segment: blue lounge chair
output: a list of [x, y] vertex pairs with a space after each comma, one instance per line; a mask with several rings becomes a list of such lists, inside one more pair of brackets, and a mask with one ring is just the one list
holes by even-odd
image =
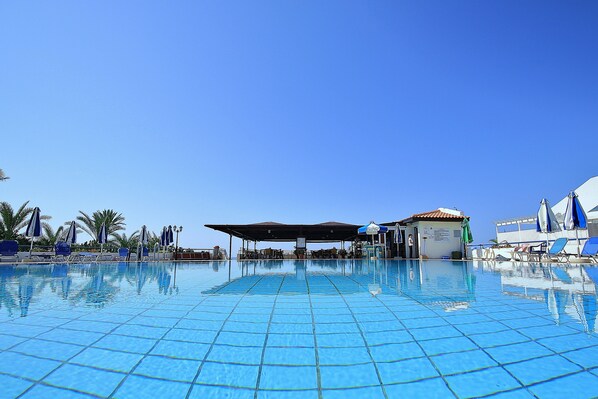
[[0, 262], [18, 262], [17, 252], [18, 254], [18, 242], [14, 240], [0, 240]]
[[580, 256], [582, 258], [588, 258], [592, 261], [597, 262], [598, 260], [598, 237], [589, 237], [585, 243]]
[[69, 244], [65, 242], [59, 242], [55, 244], [55, 254], [52, 259], [62, 261], [69, 258], [72, 252], [71, 253], [71, 248]]
[[567, 259], [567, 257], [571, 255], [566, 253], [565, 254], [564, 249], [568, 242], [567, 238], [562, 237], [556, 240], [552, 245], [548, 251], [544, 256], [551, 260], [555, 260], [559, 261], [561, 259]]
[[128, 260], [129, 253], [129, 249], [127, 248], [119, 248], [118, 253], [120, 260], [124, 261]]

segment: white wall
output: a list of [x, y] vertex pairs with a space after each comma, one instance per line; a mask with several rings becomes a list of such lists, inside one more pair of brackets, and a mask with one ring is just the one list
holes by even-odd
[[[462, 251], [461, 234], [461, 221], [451, 221], [443, 222], [437, 221], [433, 222], [423, 221], [413, 223], [413, 226], [418, 228], [418, 233], [419, 251], [420, 255], [425, 255], [431, 259], [438, 259], [444, 256], [451, 256], [452, 251]], [[424, 241], [423, 236], [427, 230], [431, 235]], [[456, 238], [454, 231], [458, 231], [458, 235]]]

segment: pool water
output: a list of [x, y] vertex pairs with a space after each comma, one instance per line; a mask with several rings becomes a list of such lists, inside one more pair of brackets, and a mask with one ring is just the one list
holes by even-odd
[[383, 398], [598, 398], [598, 350], [596, 328], [596, 284], [598, 268], [586, 265], [552, 267], [548, 265], [486, 262], [321, 260], [244, 262], [15, 265], [0, 265], [0, 398]]

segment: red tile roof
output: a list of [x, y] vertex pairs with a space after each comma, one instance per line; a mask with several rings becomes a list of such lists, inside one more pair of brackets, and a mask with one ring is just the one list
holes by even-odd
[[448, 219], [461, 220], [465, 217], [448, 213], [442, 211], [437, 209], [432, 211], [422, 213], [414, 214], [410, 217], [412, 218], [425, 219]]

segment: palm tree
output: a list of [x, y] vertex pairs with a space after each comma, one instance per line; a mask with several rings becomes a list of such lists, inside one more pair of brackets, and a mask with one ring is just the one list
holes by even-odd
[[112, 234], [113, 240], [112, 238], [111, 243], [119, 246], [119, 248], [136, 248], [138, 243], [138, 231], [134, 231], [129, 237], [126, 233], [118, 234], [119, 233]]
[[29, 217], [33, 211], [33, 208], [27, 207], [29, 201], [27, 201], [15, 212], [11, 205], [6, 202], [0, 202], [0, 238], [5, 239], [13, 239], [17, 238], [18, 232], [27, 225]]
[[108, 235], [114, 234], [120, 230], [124, 230], [126, 224], [124, 222], [125, 218], [122, 214], [111, 209], [95, 211], [91, 216], [82, 211], [78, 211], [81, 215], [76, 218], [79, 221], [78, 226], [95, 240], [97, 239], [102, 223], [105, 223], [106, 229]]
[[43, 232], [42, 237], [39, 242], [41, 245], [52, 246], [58, 242], [62, 236], [64, 231], [64, 226], [58, 227], [56, 231], [47, 223], [42, 224]]
[[0, 181], [4, 181], [9, 179], [9, 177], [5, 175], [4, 171], [1, 168], [0, 170]]
[[[30, 201], [27, 201], [15, 212], [11, 205], [6, 202], [0, 202], [0, 238], [5, 239], [16, 239], [20, 230], [27, 226], [29, 219], [29, 217], [33, 211], [33, 208], [27, 206]], [[39, 217], [42, 220], [47, 220], [51, 219], [51, 216], [43, 215]], [[42, 221], [42, 228], [47, 224]]]

